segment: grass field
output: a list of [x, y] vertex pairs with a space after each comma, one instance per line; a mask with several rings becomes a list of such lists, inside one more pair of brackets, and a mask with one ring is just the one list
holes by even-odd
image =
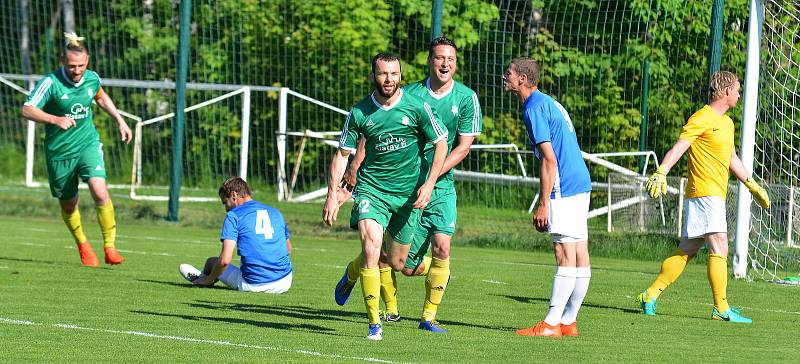
[[[208, 256], [218, 254], [217, 229], [130, 222], [119, 226], [119, 245], [127, 260], [122, 266], [80, 267], [77, 251], [58, 218], [0, 217], [0, 229], [6, 234], [0, 259], [0, 362], [209, 362], [216, 359], [228, 362], [519, 362], [523, 361], [612, 362], [795, 362], [800, 324], [800, 288], [761, 282], [730, 281], [729, 300], [755, 321], [752, 325], [735, 325], [710, 320], [711, 301], [704, 264], [690, 264], [682, 278], [659, 300], [659, 317], [641, 315], [633, 297], [651, 282], [659, 267], [657, 262], [594, 258], [591, 287], [579, 317], [580, 337], [559, 339], [518, 337], [512, 331], [540, 321], [547, 309], [553, 270], [551, 254], [462, 246], [453, 248], [452, 279], [437, 317], [450, 332], [442, 336], [415, 329], [425, 291], [423, 279], [400, 277], [399, 303], [403, 321], [384, 324], [384, 341], [374, 343], [365, 339], [367, 325], [359, 287], [345, 307], [334, 304], [332, 292], [346, 262], [358, 253], [358, 243], [350, 239], [293, 233], [294, 286], [287, 294], [278, 296], [192, 287], [177, 274], [177, 265], [186, 262], [198, 265]], [[85, 225], [98, 253], [102, 252], [98, 227], [89, 220]]]

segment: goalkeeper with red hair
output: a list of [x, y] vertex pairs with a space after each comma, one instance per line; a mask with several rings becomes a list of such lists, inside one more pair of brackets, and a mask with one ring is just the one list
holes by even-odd
[[735, 152], [733, 121], [725, 113], [735, 107], [740, 99], [740, 82], [735, 74], [725, 71], [719, 71], [712, 76], [710, 87], [712, 101], [693, 114], [685, 125], [677, 142], [665, 155], [660, 166], [645, 184], [652, 198], [656, 198], [667, 193], [666, 175], [688, 149], [689, 154], [688, 177], [684, 207], [686, 216], [682, 232], [682, 239], [677, 249], [663, 261], [660, 273], [652, 284], [638, 296], [638, 301], [645, 315], [656, 315], [656, 300], [665, 289], [679, 278], [689, 261], [707, 241], [709, 249], [707, 271], [714, 303], [711, 319], [737, 323], [752, 323], [751, 319], [744, 316], [736, 309], [730, 307], [727, 298], [727, 267], [728, 245], [725, 201], [729, 176], [731, 172], [749, 189], [757, 203], [763, 208], [768, 208], [770, 203], [767, 193], [752, 178]]

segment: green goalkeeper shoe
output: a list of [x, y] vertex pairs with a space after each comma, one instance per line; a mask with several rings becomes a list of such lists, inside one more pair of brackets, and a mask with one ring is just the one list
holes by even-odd
[[637, 301], [640, 305], [645, 315], [656, 316], [656, 299], [649, 298], [646, 290], [641, 293], [637, 296]]
[[752, 319], [745, 317], [741, 315], [738, 309], [730, 308], [724, 312], [720, 313], [715, 306], [712, 310], [712, 319], [717, 320], [735, 323], [752, 323]]

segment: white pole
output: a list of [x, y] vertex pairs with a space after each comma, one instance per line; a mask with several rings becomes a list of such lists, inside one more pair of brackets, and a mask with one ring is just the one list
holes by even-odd
[[245, 180], [247, 179], [248, 167], [249, 143], [250, 113], [251, 95], [251, 91], [249, 87], [245, 87], [243, 95], [242, 115], [241, 138], [240, 165], [240, 177]]
[[29, 120], [27, 127], [26, 155], [26, 162], [25, 183], [27, 187], [34, 187], [33, 177], [34, 157], [35, 144], [34, 146], [35, 134], [35, 123]]
[[[743, 110], [741, 137], [741, 146], [740, 157], [747, 171], [753, 171], [755, 138], [758, 103], [759, 64], [762, 21], [763, 23], [763, 8], [759, 0], [750, 0], [750, 18], [748, 30], [748, 37]], [[733, 271], [736, 278], [746, 277], [751, 214], [750, 208], [752, 199], [749, 190], [739, 183], [738, 190], [736, 231], [735, 242], [735, 251], [733, 259]]]
[[287, 121], [288, 88], [283, 87], [280, 89], [279, 100], [279, 110], [278, 131], [277, 140], [278, 162], [277, 170], [278, 178], [278, 200], [281, 201], [285, 200], [287, 190], [286, 169], [286, 143]]
[[789, 190], [789, 197], [788, 201], [789, 205], [788, 207], [787, 222], [787, 229], [786, 240], [787, 246], [791, 247], [795, 246], [793, 242], [793, 229], [794, 223], [793, 225], [794, 217], [794, 203], [795, 187], [790, 185]]
[[611, 232], [612, 230], [612, 208], [611, 210], [612, 202], [612, 186], [611, 188], [612, 180], [611, 173], [609, 173], [608, 176], [607, 199], [608, 212], [607, 213], [607, 232]]

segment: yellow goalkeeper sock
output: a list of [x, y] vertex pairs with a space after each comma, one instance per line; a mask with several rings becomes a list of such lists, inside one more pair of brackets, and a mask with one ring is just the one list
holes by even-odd
[[348, 263], [347, 270], [347, 278], [349, 282], [354, 282], [359, 279], [362, 262], [362, 255], [360, 254]]
[[432, 258], [429, 256], [424, 256], [421, 264], [422, 264], [424, 268], [423, 271], [418, 274], [420, 276], [424, 276], [428, 275], [431, 266]]
[[360, 275], [363, 295], [368, 318], [370, 324], [375, 324], [380, 323], [379, 310], [380, 280], [379, 268], [360, 268]]
[[110, 199], [105, 205], [95, 207], [96, 209], [97, 219], [99, 223], [103, 237], [105, 248], [115, 248], [116, 230], [116, 226], [114, 212], [114, 208]]
[[727, 257], [716, 254], [708, 254], [707, 273], [713, 296], [714, 305], [720, 313], [727, 311], [730, 307], [726, 299], [727, 283], [728, 278], [727, 273]]
[[449, 280], [450, 274], [449, 258], [445, 259], [440, 259], [433, 257], [431, 261], [431, 265], [426, 280], [426, 297], [423, 309], [422, 317], [423, 321], [430, 321], [435, 318], [438, 308]]
[[670, 256], [663, 261], [660, 272], [656, 279], [647, 290], [648, 297], [652, 299], [657, 299], [664, 290], [671, 284], [677, 280], [685, 268], [689, 259], [689, 255], [678, 247]]
[[397, 291], [397, 284], [395, 274], [391, 267], [379, 268], [381, 288], [381, 296], [385, 303], [387, 312], [396, 314], [399, 313], [396, 295]]
[[61, 215], [64, 222], [68, 228], [76, 243], [76, 244], [80, 244], [86, 242], [87, 240], [82, 228], [80, 212], [76, 205], [75, 209], [72, 213], [68, 213], [61, 208]]

